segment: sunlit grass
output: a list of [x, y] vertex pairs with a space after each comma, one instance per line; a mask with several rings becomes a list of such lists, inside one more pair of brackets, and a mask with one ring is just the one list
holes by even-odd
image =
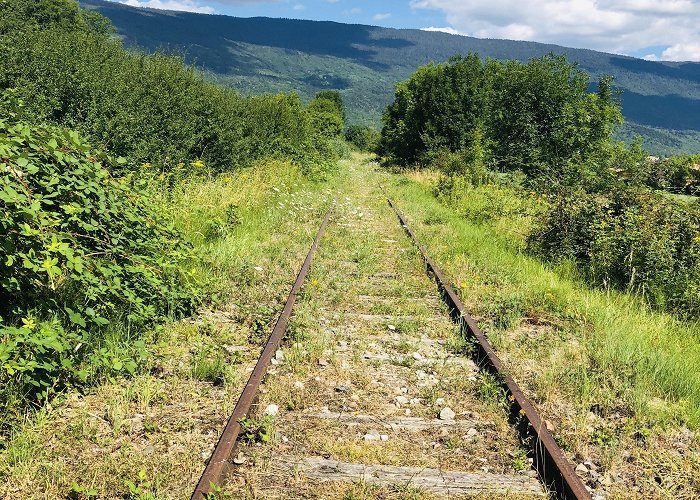
[[[418, 235], [468, 303], [477, 306], [476, 312], [496, 322], [493, 334], [498, 339], [498, 332], [514, 327], [529, 314], [547, 313], [564, 320], [562, 339], [576, 339], [581, 353], [580, 366], [557, 362], [543, 369], [554, 383], [566, 387], [582, 409], [599, 403], [609, 407], [623, 406], [631, 409], [636, 416], [653, 424], [685, 424], [693, 428], [700, 427], [700, 327], [674, 318], [667, 314], [653, 312], [640, 300], [627, 294], [591, 289], [575, 277], [576, 273], [565, 266], [554, 269], [523, 253], [523, 228], [529, 225], [528, 217], [513, 211], [495, 214], [477, 224], [462, 215], [484, 210], [485, 187], [464, 194], [449, 207], [441, 205], [433, 195], [429, 176], [412, 177], [420, 182], [394, 182], [393, 193], [401, 209], [405, 211]], [[439, 217], [447, 223], [438, 225], [424, 223], [426, 214]], [[498, 198], [516, 197], [515, 192], [496, 188]], [[507, 200], [510, 207], [522, 203], [515, 200]]]

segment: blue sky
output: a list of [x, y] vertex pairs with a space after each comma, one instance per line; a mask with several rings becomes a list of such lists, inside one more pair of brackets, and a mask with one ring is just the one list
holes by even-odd
[[261, 16], [334, 21], [404, 28], [437, 29], [453, 33], [486, 38], [499, 38], [535, 41], [623, 54], [652, 59], [700, 61], [700, 0], [402, 0], [376, 1], [366, 0], [111, 0], [136, 6], [221, 14], [245, 17]]
[[135, 6], [143, 6], [208, 13], [213, 13], [244, 17], [263, 16], [318, 20], [328, 20], [346, 23], [366, 24], [399, 28], [420, 28], [432, 26], [445, 25], [446, 21], [444, 12], [431, 8], [425, 9], [411, 8], [408, 0], [373, 1], [368, 0], [218, 0], [113, 0]]

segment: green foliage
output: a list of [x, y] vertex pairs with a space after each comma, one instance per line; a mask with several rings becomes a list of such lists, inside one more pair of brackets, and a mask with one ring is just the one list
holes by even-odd
[[0, 119], [0, 231], [4, 236], [0, 244], [0, 377], [4, 385], [23, 387], [23, 392], [45, 394], [70, 381], [84, 381], [89, 373], [79, 363], [88, 357], [96, 367], [133, 372], [137, 362], [130, 356], [119, 357], [106, 349], [100, 350], [94, 340], [117, 323], [125, 322], [131, 328], [147, 325], [168, 315], [189, 314], [202, 293], [187, 271], [194, 253], [150, 202], [148, 194], [137, 184], [112, 177], [106, 167], [114, 167], [118, 162], [85, 144], [77, 133], [49, 126], [31, 126], [24, 122]]
[[453, 152], [469, 147], [473, 130], [481, 126], [485, 111], [484, 66], [477, 54], [470, 54], [466, 58], [454, 57], [447, 63], [437, 65], [431, 64], [419, 68], [412, 77], [396, 86], [395, 100], [384, 113], [382, 135], [378, 152], [405, 166], [425, 162], [427, 154], [443, 149]]
[[650, 187], [679, 194], [696, 195], [700, 194], [700, 155], [682, 155], [659, 160], [650, 159], [647, 183]]
[[359, 125], [350, 125], [345, 132], [345, 140], [362, 151], [372, 151], [377, 148], [380, 137], [380, 133], [376, 130], [367, 126]]
[[581, 193], [564, 195], [553, 200], [547, 214], [529, 237], [529, 246], [532, 251], [553, 260], [573, 260], [583, 269], [590, 280], [597, 285], [631, 291], [642, 295], [654, 306], [690, 316], [699, 316], [700, 310], [700, 207], [697, 203], [683, 204], [645, 190], [620, 189], [606, 195]]
[[456, 57], [444, 64], [423, 66], [407, 81], [397, 85], [395, 99], [385, 112], [379, 152], [400, 165], [428, 164], [437, 156], [465, 151], [465, 161], [475, 165], [486, 165], [501, 170], [521, 170], [532, 176], [541, 175], [545, 169], [557, 177], [566, 162], [586, 157], [601, 150], [608, 144], [614, 125], [622, 120], [609, 78], [600, 79], [598, 94], [588, 94], [588, 77], [563, 57], [547, 56], [524, 64], [516, 61], [501, 62], [492, 60], [483, 63], [475, 53], [464, 58]]
[[463, 215], [476, 222], [503, 218], [512, 208], [499, 197], [499, 189], [478, 190], [479, 186], [495, 180], [492, 171], [523, 172], [540, 194], [538, 201], [551, 200], [545, 211], [532, 214], [540, 218], [528, 239], [529, 250], [554, 261], [570, 260], [578, 264], [593, 284], [639, 293], [654, 306], [692, 316], [700, 314], [698, 295], [700, 288], [700, 213], [697, 203], [682, 204], [650, 191], [648, 187], [671, 189], [680, 192], [693, 192], [699, 179], [698, 156], [650, 162], [638, 140], [629, 147], [611, 140], [615, 125], [622, 120], [610, 78], [601, 78], [596, 94], [588, 93], [589, 77], [561, 57], [549, 56], [523, 64], [515, 61], [482, 63], [474, 54], [465, 59], [456, 58], [445, 64], [424, 66], [407, 81], [397, 86], [395, 102], [385, 112], [380, 151], [399, 165], [428, 164], [449, 176], [436, 186], [441, 197], [454, 197], [455, 190], [467, 191], [474, 201]]
[[250, 94], [298, 91], [305, 102], [313, 98], [319, 90], [327, 88], [341, 89], [350, 122], [378, 128], [382, 112], [393, 99], [393, 84], [407, 78], [419, 67], [430, 61], [443, 62], [455, 54], [479, 53], [483, 57], [525, 61], [543, 56], [552, 51], [566, 55], [596, 80], [603, 75], [614, 75], [616, 85], [625, 90], [622, 100], [626, 123], [618, 139], [632, 140], [635, 134], [642, 134], [648, 149], [657, 155], [679, 154], [690, 151], [700, 151], [700, 120], [697, 63], [674, 64], [646, 61], [588, 50], [574, 49], [530, 42], [452, 36], [444, 33], [353, 25], [331, 25], [321, 22], [286, 19], [225, 17], [138, 9], [114, 2], [82, 0], [81, 4], [98, 10], [113, 19], [127, 45], [148, 52], [154, 52], [166, 47], [174, 53], [184, 54], [188, 62], [206, 69], [212, 79]]
[[333, 90], [324, 90], [316, 94], [315, 99], [319, 99], [331, 101], [335, 106], [336, 110], [340, 113], [344, 125], [346, 119], [346, 113], [344, 104], [343, 99], [339, 91]]
[[116, 156], [127, 157], [135, 162], [153, 162], [159, 169], [168, 171], [183, 163], [201, 159], [213, 171], [218, 172], [251, 165], [268, 156], [290, 158], [303, 164], [327, 145], [317, 145], [315, 127], [326, 137], [337, 136], [342, 128], [342, 109], [329, 115], [327, 107], [338, 108], [332, 96], [318, 99], [307, 112], [296, 94], [282, 94], [244, 98], [231, 89], [207, 83], [199, 73], [183, 64], [182, 59], [161, 54], [149, 55], [126, 52], [117, 38], [109, 35], [110, 27], [96, 14], [80, 10], [74, 0], [43, 0], [45, 8], [38, 13], [24, 0], [3, 0], [14, 13], [14, 22], [5, 25], [0, 40], [0, 89], [16, 88], [27, 104], [24, 114], [33, 122], [51, 121], [80, 131], [89, 141]]
[[258, 419], [247, 418], [245, 417], [240, 419], [241, 433], [243, 439], [251, 443], [260, 442], [264, 443], [270, 441], [273, 435], [273, 431], [274, 417], [270, 415], [265, 415]]
[[[342, 105], [342, 101], [339, 101], [340, 97], [339, 93], [331, 93], [331, 99], [323, 96], [329, 92], [321, 93], [309, 103], [307, 109], [313, 129], [323, 137], [330, 139], [341, 136], [344, 126], [344, 113]], [[338, 99], [332, 97], [337, 95]]]
[[622, 121], [619, 106], [614, 100], [609, 76], [600, 80], [598, 94], [588, 93], [589, 80], [587, 75], [561, 57], [548, 56], [541, 59], [533, 59], [527, 64], [510, 61], [503, 63], [492, 61], [487, 64], [490, 81], [489, 109], [486, 114], [488, 135], [493, 142], [493, 154], [496, 165], [505, 170], [522, 170], [528, 174], [537, 174], [543, 165], [558, 172], [560, 163], [575, 159], [585, 158], [597, 152], [610, 138], [615, 124]]
[[69, 498], [78, 500], [95, 498], [98, 497], [98, 493], [96, 489], [86, 486], [81, 485], [75, 482], [72, 485], [70, 493]]
[[81, 10], [77, 2], [70, 0], [0, 0], [0, 10], [3, 14], [3, 18], [0, 22], [0, 33], [14, 24], [13, 28], [28, 26], [33, 28], [50, 29], [56, 27], [70, 29], [78, 28], [83, 29], [88, 28], [88, 20], [92, 23], [96, 22], [98, 18], [107, 19], [95, 12], [91, 13]]
[[153, 481], [149, 480], [145, 470], [141, 469], [138, 474], [136, 481], [125, 481], [125, 485], [129, 491], [127, 498], [131, 500], [155, 500], [157, 498], [153, 492], [155, 488]]

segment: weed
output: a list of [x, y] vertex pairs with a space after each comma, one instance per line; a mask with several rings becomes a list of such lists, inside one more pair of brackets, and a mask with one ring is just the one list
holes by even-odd
[[231, 362], [235, 359], [240, 360], [242, 355], [239, 353], [227, 357], [227, 352], [223, 347], [216, 345], [206, 344], [198, 349], [191, 359], [191, 374], [193, 378], [200, 380], [207, 381], [218, 386], [224, 385]]
[[514, 453], [513, 462], [513, 468], [517, 471], [527, 470], [530, 466], [527, 455], [527, 452], [522, 448], [517, 448]]
[[154, 485], [148, 478], [146, 471], [142, 468], [138, 474], [136, 481], [125, 480], [125, 484], [129, 491], [129, 500], [156, 500], [156, 496], [154, 493]]
[[430, 211], [423, 221], [425, 225], [438, 225], [445, 224], [445, 219], [443, 215], [436, 211]]
[[86, 500], [98, 497], [98, 493], [96, 489], [88, 486], [84, 486], [78, 483], [74, 482], [71, 487], [69, 498], [72, 500]]
[[145, 432], [148, 433], [155, 433], [160, 431], [160, 428], [157, 422], [149, 418], [146, 418], [143, 422], [143, 427]]
[[272, 438], [273, 432], [274, 417], [270, 415], [265, 415], [258, 419], [254, 419], [245, 417], [240, 419], [239, 422], [241, 426], [242, 439], [250, 443], [263, 443], [268, 442]]
[[500, 380], [495, 376], [485, 371], [479, 372], [475, 386], [475, 394], [480, 400], [490, 405], [503, 407], [507, 406], [506, 392]]
[[270, 325], [275, 314], [275, 312], [270, 306], [262, 305], [257, 308], [254, 314], [250, 327], [249, 341], [253, 344], [258, 345], [263, 343], [269, 335], [270, 331]]
[[459, 332], [448, 337], [446, 344], [446, 349], [451, 352], [457, 355], [470, 356], [474, 353], [478, 342], [472, 337], [467, 338], [464, 334]]
[[221, 500], [225, 499], [232, 498], [231, 493], [226, 491], [219, 485], [210, 482], [210, 490], [205, 496], [205, 500]]

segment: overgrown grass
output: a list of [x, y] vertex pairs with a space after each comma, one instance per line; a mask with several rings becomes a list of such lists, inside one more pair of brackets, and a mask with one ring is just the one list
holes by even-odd
[[[189, 177], [175, 189], [155, 177], [152, 184], [153, 203], [169, 211], [178, 229], [192, 242], [198, 257], [194, 272], [216, 295], [195, 318], [172, 322], [149, 331], [143, 336], [149, 356], [133, 377], [115, 377], [83, 394], [68, 392], [53, 400], [14, 428], [11, 436], [0, 447], [0, 496], [25, 496], [39, 487], [47, 498], [65, 498], [73, 486], [96, 489], [101, 495], [129, 496], [127, 481], [139, 484], [158, 498], [177, 492], [191, 491], [202, 466], [202, 450], [208, 450], [212, 423], [225, 420], [247, 373], [245, 369], [258, 354], [259, 345], [291, 285], [321, 219], [332, 198], [335, 179], [320, 183], [309, 180], [298, 167], [285, 162], [271, 161], [227, 175]], [[212, 222], [222, 222], [220, 229], [211, 232]], [[148, 481], [136, 481], [145, 469]]]
[[[652, 312], [642, 301], [628, 294], [589, 289], [566, 262], [555, 269], [523, 253], [525, 229], [530, 226], [529, 209], [491, 213], [487, 217], [475, 218], [462, 215], [484, 212], [484, 198], [497, 196], [511, 206], [523, 206], [516, 191], [487, 186], [463, 191], [463, 195], [450, 197], [450, 207], [442, 206], [433, 196], [431, 182], [422, 182], [421, 176], [414, 175], [411, 183], [400, 179], [395, 182], [392, 190], [400, 207], [408, 213], [418, 234], [440, 266], [444, 267], [466, 301], [478, 309], [474, 312], [496, 322], [490, 334], [497, 339], [498, 333], [533, 317], [549, 316], [558, 319], [562, 339], [577, 343], [581, 356], [542, 369], [556, 370], [549, 375], [552, 383], [562, 385], [580, 408], [602, 408], [610, 414], [622, 408], [649, 424], [700, 426], [700, 327], [665, 314]], [[425, 214], [445, 220], [445, 225], [424, 224]]]

